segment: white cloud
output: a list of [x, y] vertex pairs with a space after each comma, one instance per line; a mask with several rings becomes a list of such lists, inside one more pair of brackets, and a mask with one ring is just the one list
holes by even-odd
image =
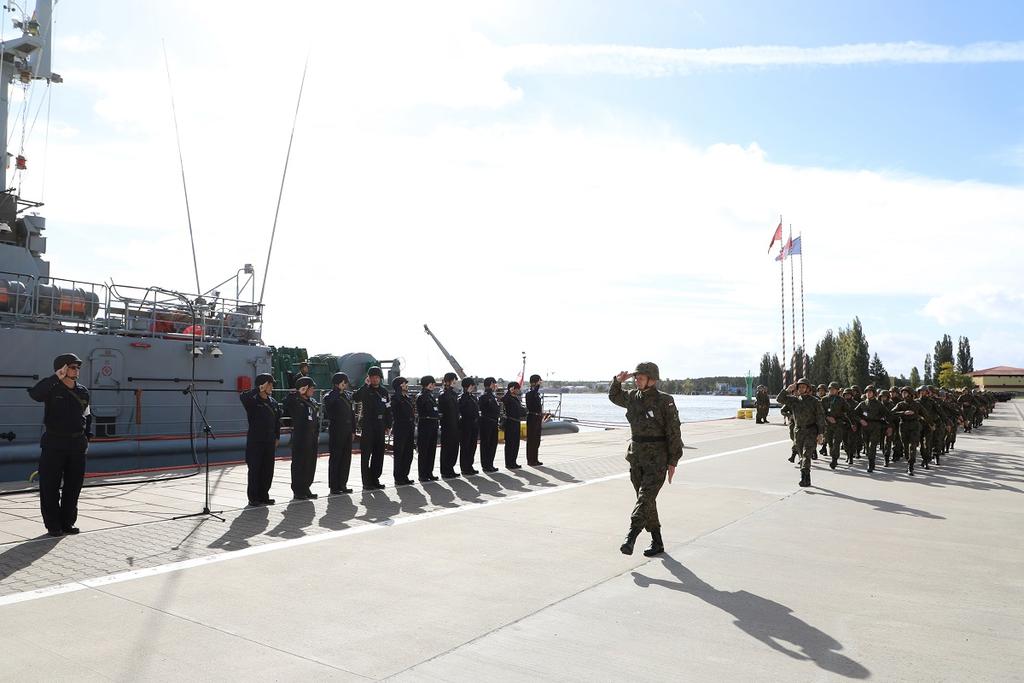
[[1014, 288], [1003, 285], [1000, 281], [958, 288], [930, 299], [923, 308], [923, 313], [933, 318], [941, 324], [957, 324], [967, 320], [1002, 321], [1011, 321], [1018, 322], [1024, 319], [1024, 291], [1018, 286]]
[[105, 37], [100, 31], [91, 31], [85, 34], [75, 35], [60, 35], [60, 26], [58, 23], [55, 32], [55, 48], [58, 52], [63, 53], [81, 54], [95, 52], [102, 48], [106, 41]]

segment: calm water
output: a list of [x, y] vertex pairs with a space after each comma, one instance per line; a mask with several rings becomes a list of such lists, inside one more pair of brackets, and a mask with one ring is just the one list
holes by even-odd
[[[562, 394], [562, 415], [582, 420], [625, 424], [625, 410], [610, 402], [606, 394]], [[688, 422], [735, 417], [740, 405], [741, 397], [675, 395], [674, 398], [683, 423]], [[545, 408], [553, 411], [558, 403], [558, 395], [548, 394], [545, 399]]]

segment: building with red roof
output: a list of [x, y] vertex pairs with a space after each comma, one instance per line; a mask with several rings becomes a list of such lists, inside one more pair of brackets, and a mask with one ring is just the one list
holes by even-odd
[[997, 366], [968, 373], [973, 379], [977, 386], [987, 391], [1006, 391], [1024, 393], [1024, 368], [1019, 368], [1008, 366]]

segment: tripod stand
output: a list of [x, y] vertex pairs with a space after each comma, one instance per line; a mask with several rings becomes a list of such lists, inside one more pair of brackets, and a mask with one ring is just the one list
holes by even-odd
[[216, 438], [203, 410], [195, 397], [194, 385], [190, 385], [181, 392], [190, 396], [193, 409], [198, 413], [202, 421], [205, 438], [205, 472], [204, 495], [204, 506], [201, 512], [192, 513], [175, 517], [172, 519], [180, 519], [201, 516], [212, 517], [223, 522], [225, 518], [218, 516], [224, 511], [210, 511], [210, 488], [209, 484], [210, 470], [210, 438]]

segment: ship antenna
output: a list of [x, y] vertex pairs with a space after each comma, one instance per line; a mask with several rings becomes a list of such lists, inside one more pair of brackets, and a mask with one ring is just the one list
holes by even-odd
[[164, 59], [170, 97], [171, 111], [174, 125], [184, 197], [192, 254], [196, 284], [196, 291], [197, 297], [202, 291], [199, 282], [199, 278], [194, 236], [186, 179], [179, 129], [176, 113], [174, 94], [166, 48], [166, 43], [162, 40]]
[[283, 194], [297, 121], [308, 68], [309, 57], [307, 53], [300, 83], [289, 141], [275, 210], [263, 279], [257, 311], [261, 311], [268, 274], [270, 261]]

